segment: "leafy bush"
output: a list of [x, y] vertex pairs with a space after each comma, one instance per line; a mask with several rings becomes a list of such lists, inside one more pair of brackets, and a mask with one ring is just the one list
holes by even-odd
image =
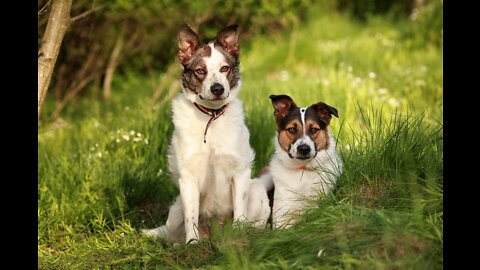
[[395, 18], [408, 16], [413, 9], [415, 4], [415, 0], [351, 0], [339, 0], [337, 5], [338, 9], [350, 12], [355, 18], [362, 20], [366, 20], [369, 16], [374, 15], [383, 14], [387, 14]]

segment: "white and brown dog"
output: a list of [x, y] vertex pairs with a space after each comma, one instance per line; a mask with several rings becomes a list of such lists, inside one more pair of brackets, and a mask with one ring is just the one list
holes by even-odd
[[[182, 25], [178, 34], [178, 56], [184, 69], [181, 80], [182, 92], [172, 100], [174, 132], [168, 154], [169, 168], [172, 178], [179, 187], [180, 194], [170, 209], [166, 225], [158, 228], [143, 231], [147, 236], [162, 237], [178, 243], [205, 238], [209, 234], [211, 218], [215, 219], [221, 224], [230, 217], [242, 221], [248, 220], [247, 213], [249, 192], [258, 193], [266, 193], [261, 183], [251, 184], [251, 168], [254, 158], [254, 152], [249, 143], [249, 132], [244, 122], [243, 105], [237, 97], [241, 87], [239, 68], [239, 58], [238, 25], [232, 25], [220, 30], [214, 41], [203, 45], [194, 31], [186, 25]], [[261, 212], [269, 212], [267, 199], [265, 208]]]
[[[274, 115], [277, 126], [275, 140], [275, 152], [266, 172], [259, 177], [261, 181], [269, 192], [273, 192], [273, 205], [271, 215], [273, 229], [291, 227], [296, 221], [296, 217], [312, 199], [321, 194], [328, 195], [335, 186], [336, 180], [343, 170], [343, 163], [335, 151], [336, 143], [328, 127], [333, 115], [338, 117], [338, 110], [322, 102], [317, 103], [300, 109], [288, 95], [270, 95], [274, 110]], [[266, 200], [265, 194], [255, 201]], [[262, 219], [268, 218], [264, 214]]]

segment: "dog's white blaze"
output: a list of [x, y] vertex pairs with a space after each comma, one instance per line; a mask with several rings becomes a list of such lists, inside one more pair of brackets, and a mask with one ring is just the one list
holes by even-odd
[[290, 154], [294, 157], [298, 156], [297, 155], [297, 147], [303, 144], [307, 144], [310, 148], [311, 149], [310, 154], [312, 157], [315, 150], [315, 146], [313, 141], [311, 139], [306, 133], [306, 125], [305, 116], [307, 108], [300, 108], [300, 113], [302, 125], [303, 134], [290, 148]]
[[203, 58], [207, 69], [207, 76], [203, 82], [202, 96], [208, 99], [213, 98], [214, 95], [211, 93], [210, 88], [213, 84], [217, 83], [221, 84], [224, 88], [224, 92], [220, 98], [226, 98], [230, 90], [230, 87], [225, 73], [220, 72], [220, 69], [224, 66], [228, 65], [226, 61], [225, 56], [219, 51], [215, 48], [213, 43], [209, 43], [208, 45], [211, 49], [211, 56]]
[[306, 109], [308, 108], [300, 108], [300, 112], [301, 118], [303, 129], [303, 136], [305, 136], [306, 132], [305, 125], [306, 127], [305, 119]]

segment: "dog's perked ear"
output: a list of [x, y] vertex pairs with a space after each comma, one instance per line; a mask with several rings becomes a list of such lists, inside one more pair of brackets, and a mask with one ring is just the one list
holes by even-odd
[[238, 58], [239, 54], [239, 45], [238, 41], [239, 35], [238, 25], [231, 25], [226, 27], [219, 31], [216, 37], [215, 41], [215, 45], [220, 46], [227, 52], [236, 58]]
[[333, 115], [338, 118], [339, 117], [337, 109], [323, 102], [318, 102], [318, 103], [311, 105], [315, 110], [317, 114], [323, 122], [328, 125], [329, 124], [332, 117], [331, 115]]
[[182, 24], [179, 29], [177, 39], [179, 52], [178, 50], [178, 56], [182, 64], [186, 63], [192, 56], [199, 45], [200, 43], [199, 39], [197, 35], [188, 25], [184, 24]]
[[278, 126], [280, 127], [280, 124], [283, 118], [287, 116], [289, 111], [298, 107], [295, 103], [292, 99], [292, 98], [287, 95], [270, 95], [269, 99], [270, 98], [272, 102], [272, 104], [275, 110], [274, 111], [274, 115]]

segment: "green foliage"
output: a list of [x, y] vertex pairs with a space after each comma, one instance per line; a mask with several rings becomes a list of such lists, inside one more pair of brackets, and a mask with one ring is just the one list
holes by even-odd
[[427, 4], [420, 7], [414, 10], [413, 14], [410, 16], [414, 23], [412, 24], [410, 29], [405, 35], [406, 38], [410, 38], [413, 45], [416, 46], [434, 46], [439, 47], [443, 46], [443, 0], [430, 0]]
[[[405, 38], [416, 22], [405, 20], [396, 22], [377, 17], [360, 25], [338, 13], [328, 14], [313, 8], [309, 12], [310, 20], [279, 35], [253, 35], [248, 42], [242, 42], [241, 61], [243, 87], [240, 97], [244, 103], [246, 122], [251, 134], [251, 144], [256, 153], [254, 174], [267, 164], [273, 151], [274, 124], [273, 111], [268, 96], [272, 94], [289, 94], [302, 107], [321, 100], [339, 109], [340, 117], [332, 120], [331, 127], [345, 164], [345, 170], [333, 195], [326, 198], [318, 198], [301, 218], [300, 223], [289, 230], [258, 229], [228, 224], [222, 230], [214, 229], [211, 239], [195, 245], [174, 246], [164, 241], [147, 239], [138, 233], [139, 229], [159, 225], [165, 222], [169, 205], [178, 192], [171, 182], [167, 172], [166, 153], [172, 130], [169, 96], [166, 92], [155, 102], [151, 100], [152, 89], [150, 77], [130, 69], [114, 77], [112, 99], [109, 105], [87, 97], [66, 108], [63, 118], [53, 123], [40, 121], [38, 140], [38, 241], [39, 269], [163, 269], [167, 268], [252, 269], [440, 269], [443, 262], [443, 116], [442, 50], [435, 46], [411, 46], [411, 38]], [[128, 10], [141, 2], [119, 1], [115, 8]]]
[[345, 10], [349, 12], [356, 18], [364, 21], [368, 19], [370, 16], [382, 14], [386, 14], [394, 18], [404, 17], [409, 15], [414, 7], [415, 1], [413, 0], [338, 0], [338, 8], [341, 10]]
[[[83, 19], [72, 23], [63, 41], [52, 80], [50, 95], [54, 96], [56, 102], [60, 102], [64, 96], [78, 86], [82, 89], [89, 85], [101, 86], [115, 45], [120, 41], [122, 45], [115, 71], [121, 74], [131, 69], [145, 73], [166, 69], [169, 63], [174, 62], [177, 48], [176, 36], [179, 24], [186, 23], [198, 31], [204, 42], [212, 41], [219, 28], [235, 23], [242, 25], [243, 38], [248, 38], [251, 34], [287, 29], [289, 25], [302, 19], [312, 0], [291, 0], [285, 1], [259, 0], [235, 1], [215, 0], [211, 1], [169, 0], [137, 0], [133, 1], [117, 0], [104, 2], [103, 1], [74, 1], [71, 12], [72, 17], [95, 7], [102, 7]], [[48, 16], [47, 12], [39, 17], [38, 32], [38, 41], [39, 47]], [[43, 7], [47, 1], [39, 1], [39, 7]]]

